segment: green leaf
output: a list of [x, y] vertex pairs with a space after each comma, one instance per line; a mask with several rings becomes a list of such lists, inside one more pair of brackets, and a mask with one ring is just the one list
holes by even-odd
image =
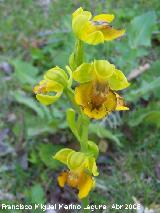
[[31, 202], [34, 203], [40, 203], [44, 204], [45, 202], [45, 193], [41, 185], [39, 184], [37, 184], [31, 187]]
[[160, 78], [159, 74], [160, 66], [160, 60], [156, 60], [158, 61], [153, 62], [148, 70], [144, 73], [140, 77], [142, 81], [140, 81], [140, 84], [137, 88], [137, 83], [133, 83], [129, 88], [127, 93], [124, 94], [126, 99], [131, 102], [135, 102], [134, 103], [141, 98], [146, 99], [144, 100], [149, 100], [150, 96], [154, 94], [155, 97], [160, 98], [160, 83], [159, 85]]
[[38, 73], [38, 69], [30, 64], [21, 60], [17, 59], [16, 60], [12, 60], [11, 63], [14, 66], [15, 70], [14, 74], [13, 74], [23, 86], [23, 84], [28, 84], [33, 86], [36, 82], [36, 77]]
[[143, 81], [141, 86], [139, 87], [141, 88], [135, 89], [131, 89], [130, 92], [128, 92], [125, 96], [128, 101], [130, 101], [134, 102], [138, 100], [140, 98], [149, 99], [150, 92], [154, 91], [159, 88], [160, 88], [160, 77], [157, 77], [157, 78], [149, 82], [145, 82]]
[[80, 141], [80, 137], [77, 130], [75, 118], [75, 111], [74, 110], [70, 108], [70, 109], [67, 110], [67, 122], [73, 134], [74, 134], [78, 141]]
[[102, 126], [97, 123], [95, 124], [91, 123], [93, 124], [90, 124], [89, 129], [90, 133], [95, 134], [100, 138], [107, 138], [115, 142], [117, 145], [122, 146], [122, 145], [119, 140], [117, 136], [113, 135], [113, 133], [105, 128], [105, 127]]
[[26, 96], [26, 94], [19, 90], [15, 90], [17, 91], [11, 92], [12, 97], [16, 100], [15, 101], [28, 107], [37, 113], [37, 114], [40, 118], [44, 118], [45, 115], [44, 112], [43, 108], [39, 107], [37, 102], [35, 101], [30, 97]]
[[133, 127], [136, 126], [137, 126], [143, 122], [143, 124], [153, 124], [157, 126], [158, 127], [160, 127], [160, 111], [152, 110], [154, 111], [144, 112], [145, 113], [141, 112], [141, 113], [138, 117], [137, 115], [135, 119], [135, 115], [133, 119], [130, 119], [129, 124], [129, 125]]
[[[149, 83], [153, 81], [157, 78], [159, 78], [160, 62], [160, 60], [156, 60], [158, 61], [153, 62], [151, 66], [147, 71], [147, 72], [144, 73], [142, 77], [143, 80], [149, 82]], [[155, 96], [155, 97], [160, 98], [160, 85], [159, 87], [155, 87], [157, 88], [152, 90], [152, 91]]]
[[151, 44], [151, 36], [155, 27], [156, 23], [156, 15], [154, 11], [150, 11], [146, 13], [145, 13], [140, 16], [135, 17], [131, 22], [130, 25], [128, 32], [129, 40], [129, 44], [131, 48], [136, 48], [139, 46], [150, 46]]
[[43, 121], [44, 126], [40, 125], [33, 127], [28, 127], [27, 132], [27, 136], [31, 138], [34, 137], [47, 134], [54, 134], [56, 131], [56, 129], [54, 129], [51, 127], [50, 127], [48, 123], [46, 123]]
[[60, 165], [60, 164], [57, 160], [53, 159], [53, 154], [54, 156], [56, 152], [62, 148], [62, 147], [58, 145], [46, 144], [41, 144], [39, 147], [39, 155], [43, 163], [48, 167], [52, 169], [57, 169]]

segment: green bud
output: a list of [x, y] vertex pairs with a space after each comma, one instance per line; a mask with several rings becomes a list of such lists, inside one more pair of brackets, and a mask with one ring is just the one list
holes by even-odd
[[93, 157], [97, 158], [99, 153], [99, 149], [97, 145], [92, 141], [88, 141], [88, 153], [92, 154]]

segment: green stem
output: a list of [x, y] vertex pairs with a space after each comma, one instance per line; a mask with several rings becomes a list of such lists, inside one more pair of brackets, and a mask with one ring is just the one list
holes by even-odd
[[75, 110], [79, 113], [81, 113], [80, 107], [76, 104], [74, 97], [74, 92], [71, 88], [67, 88], [65, 91], [66, 95], [70, 100]]
[[83, 42], [81, 40], [77, 40], [75, 46], [75, 57], [77, 66], [79, 66], [83, 63], [84, 59], [84, 55]]
[[74, 70], [84, 62], [84, 56], [83, 43], [82, 41], [77, 39], [75, 43], [75, 47], [73, 52], [70, 56], [69, 60], [69, 64], [72, 70]]
[[90, 211], [91, 210], [87, 209], [87, 207], [89, 204], [89, 197], [87, 197], [82, 200], [82, 205], [83, 213], [89, 213]]
[[84, 115], [82, 115], [82, 128], [81, 143], [81, 148], [82, 152], [84, 152], [88, 150], [88, 133], [89, 123], [89, 119]]
[[[78, 113], [79, 114], [78, 119], [79, 122], [77, 123], [78, 125], [77, 130], [79, 131], [80, 141], [79, 140], [80, 144], [81, 150], [83, 152], [87, 152], [88, 150], [88, 135], [89, 121], [88, 117], [87, 117], [82, 113], [81, 109], [75, 102], [74, 96], [74, 92], [71, 88], [67, 88], [66, 93], [69, 98], [71, 101], [75, 109]], [[72, 70], [74, 70], [84, 62], [84, 54], [83, 43], [81, 40], [77, 40], [75, 45], [75, 49], [73, 53], [71, 54], [70, 59], [70, 66]], [[89, 198], [87, 197], [82, 200], [82, 208], [84, 213], [89, 213], [90, 211], [87, 207], [89, 204]]]

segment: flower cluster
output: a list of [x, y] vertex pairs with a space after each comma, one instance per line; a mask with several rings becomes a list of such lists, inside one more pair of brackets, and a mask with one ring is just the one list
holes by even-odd
[[[92, 45], [97, 45], [97, 44], [112, 40], [124, 35], [125, 31], [124, 29], [118, 30], [114, 28], [109, 24], [114, 20], [114, 15], [110, 14], [102, 14], [92, 17], [92, 14], [88, 11], [84, 11], [81, 7], [72, 14], [72, 28], [78, 42], [70, 58], [69, 66], [66, 66], [66, 71], [56, 66], [45, 73], [43, 80], [41, 80], [39, 84], [34, 87], [34, 92], [38, 101], [45, 105], [49, 105], [52, 104], [60, 98], [63, 92], [67, 95], [74, 109], [67, 110], [67, 121], [70, 128], [80, 144], [80, 151], [76, 151], [72, 149], [66, 148], [59, 150], [53, 158], [59, 161], [67, 166], [69, 170], [61, 172], [58, 178], [58, 182], [61, 187], [67, 185], [78, 190], [78, 195], [79, 199], [82, 199], [89, 195], [90, 190], [94, 188], [95, 184], [94, 176], [98, 175], [96, 160], [98, 156], [98, 146], [93, 142], [88, 140], [88, 129], [89, 119], [101, 119], [103, 118], [113, 111], [118, 110], [128, 110], [128, 106], [125, 106], [124, 100], [117, 92], [118, 90], [122, 90], [128, 87], [129, 83], [123, 73], [112, 64], [106, 60], [95, 60], [89, 63], [83, 62], [83, 50], [82, 48], [83, 42]], [[78, 83], [74, 89], [72, 85], [73, 80]], [[76, 112], [79, 116], [74, 116]]]

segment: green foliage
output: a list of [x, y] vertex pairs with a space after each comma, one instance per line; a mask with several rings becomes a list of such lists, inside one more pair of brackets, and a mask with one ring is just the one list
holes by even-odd
[[45, 144], [41, 144], [38, 149], [39, 150], [39, 154], [40, 158], [44, 164], [48, 167], [52, 169], [57, 169], [59, 167], [60, 163], [58, 161], [54, 160], [52, 156], [62, 147], [59, 145]]
[[45, 197], [45, 193], [41, 185], [37, 183], [31, 187], [28, 189], [27, 189], [25, 193], [28, 199], [28, 203], [29, 202], [33, 204], [44, 204], [46, 200]]
[[111, 140], [117, 144], [117, 145], [121, 146], [120, 140], [119, 140], [117, 136], [116, 136], [110, 131], [101, 125], [100, 125], [97, 123], [93, 124], [91, 124], [90, 127], [90, 133], [92, 134], [96, 134], [98, 137], [103, 139], [104, 138], [110, 139]]
[[134, 103], [140, 99], [141, 98], [146, 99], [144, 100], [149, 100], [150, 97], [153, 93], [155, 96], [155, 97], [159, 98], [160, 84], [159, 85], [160, 77], [159, 78], [160, 61], [158, 60], [156, 60], [146, 72], [143, 76], [142, 80], [141, 81], [137, 87], [137, 83], [135, 89], [135, 84], [131, 85], [131, 88], [129, 89], [129, 93], [127, 94], [126, 95], [127, 100]]
[[22, 104], [28, 107], [37, 113], [37, 114], [40, 118], [44, 118], [45, 114], [45, 113], [42, 107], [38, 105], [40, 104], [36, 103], [38, 102], [32, 99], [34, 98], [28, 97], [27, 98], [26, 94], [19, 90], [16, 91], [12, 92], [11, 93], [12, 97], [13, 95], [14, 100], [20, 104]]
[[37, 82], [36, 77], [37, 79], [38, 69], [31, 64], [21, 60], [15, 59], [17, 60], [12, 60], [11, 63], [14, 67], [15, 72], [13, 73], [15, 74], [13, 74], [16, 79], [20, 84], [24, 86], [28, 86], [29, 85], [31, 90], [31, 86], [32, 86]]
[[132, 126], [137, 126], [142, 123], [145, 124], [151, 124], [149, 125], [154, 124], [158, 126], [156, 127], [160, 127], [160, 112], [158, 111], [150, 111], [148, 112], [141, 112], [140, 116], [135, 118], [134, 120], [130, 120], [129, 123]]
[[130, 118], [128, 122], [131, 127], [133, 127], [138, 126], [143, 124], [143, 126], [155, 126], [159, 128], [160, 126], [160, 116], [159, 107], [160, 103], [158, 101], [156, 105], [154, 102], [151, 102], [145, 109], [141, 108], [137, 108], [137, 110], [136, 110], [131, 113], [130, 114]]
[[137, 17], [136, 17], [131, 21], [130, 26], [128, 31], [129, 33], [129, 44], [131, 48], [137, 48], [140, 46], [151, 46], [151, 38], [154, 28], [155, 30], [156, 22], [156, 15], [154, 11], [150, 11], [150, 12], [145, 13]]

